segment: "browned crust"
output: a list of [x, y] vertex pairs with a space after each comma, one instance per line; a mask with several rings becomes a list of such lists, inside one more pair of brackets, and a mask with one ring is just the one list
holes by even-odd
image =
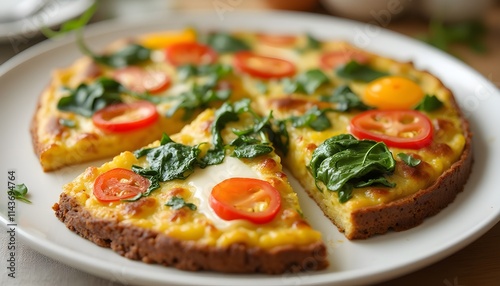
[[[458, 112], [462, 122], [462, 129], [466, 139], [464, 149], [458, 161], [456, 162], [435, 181], [432, 185], [425, 189], [419, 191], [411, 196], [397, 200], [387, 204], [359, 209], [351, 214], [351, 221], [354, 231], [345, 235], [349, 239], [364, 239], [377, 234], [384, 234], [389, 230], [402, 231], [412, 228], [422, 223], [425, 219], [438, 213], [452, 202], [456, 197], [463, 190], [471, 172], [473, 163], [472, 142], [472, 135], [468, 122], [463, 116], [452, 95], [451, 100], [452, 104]], [[444, 86], [440, 80], [440, 86]]]
[[255, 247], [249, 247], [243, 244], [235, 244], [225, 248], [200, 245], [193, 241], [184, 241], [172, 238], [164, 234], [121, 223], [116, 220], [94, 218], [83, 206], [77, 203], [75, 199], [63, 193], [60, 198], [59, 204], [53, 205], [56, 215], [69, 229], [100, 246], [110, 248], [119, 254], [127, 258], [144, 262], [172, 266], [182, 270], [196, 271], [205, 270], [230, 273], [255, 273], [278, 274], [289, 272], [321, 270], [327, 267], [328, 263], [325, 246], [322, 242], [300, 247], [288, 245], [267, 250]]

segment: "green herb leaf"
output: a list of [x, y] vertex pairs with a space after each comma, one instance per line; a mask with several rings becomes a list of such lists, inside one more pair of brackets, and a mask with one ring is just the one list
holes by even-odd
[[332, 109], [327, 109], [319, 110], [317, 106], [313, 106], [313, 107], [309, 109], [306, 113], [301, 116], [293, 116], [289, 118], [289, 119], [294, 127], [308, 127], [316, 131], [322, 131], [327, 129], [332, 126], [330, 121], [326, 115], [326, 112], [333, 111]]
[[331, 96], [321, 96], [320, 101], [326, 102], [337, 103], [336, 108], [337, 111], [341, 111], [343, 112], [348, 111], [353, 109], [364, 110], [372, 109], [372, 107], [365, 105], [357, 95], [346, 85], [342, 85], [334, 90]]
[[231, 156], [239, 158], [253, 158], [270, 153], [274, 150], [270, 145], [257, 143], [259, 144], [245, 145], [239, 146], [235, 148]]
[[403, 153], [398, 153], [397, 156], [405, 163], [409, 166], [411, 167], [415, 167], [418, 166], [421, 162], [421, 160], [415, 158], [409, 154]]
[[126, 89], [119, 83], [111, 79], [102, 77], [89, 84], [81, 83], [75, 90], [70, 90], [70, 95], [60, 99], [57, 105], [57, 108], [62, 111], [67, 111], [76, 113], [86, 117], [91, 117], [94, 113], [96, 111], [112, 104], [122, 102], [120, 94], [126, 92]]
[[182, 209], [180, 208], [186, 207], [193, 211], [197, 209], [197, 207], [196, 205], [192, 203], [188, 203], [181, 197], [173, 196], [175, 197], [171, 197], [167, 203], [165, 205], [170, 207], [175, 210]]
[[158, 171], [150, 169], [146, 169], [139, 166], [133, 165], [131, 169], [132, 169], [132, 171], [148, 179], [150, 183], [149, 187], [148, 188], [145, 192], [141, 193], [139, 193], [136, 197], [129, 199], [123, 200], [126, 201], [135, 201], [143, 197], [150, 196], [151, 192], [159, 188], [160, 188], [160, 181], [159, 176], [160, 178]]
[[88, 48], [84, 42], [82, 33], [77, 33], [77, 44], [81, 52], [86, 55], [92, 58], [95, 62], [111, 67], [116, 68], [120, 68], [132, 65], [140, 64], [150, 60], [151, 50], [138, 44], [130, 44], [121, 49], [114, 53], [110, 54], [103, 55], [99, 55], [93, 52]]
[[352, 195], [352, 188], [360, 186], [367, 186], [381, 183], [384, 185], [393, 187], [395, 185], [383, 179], [384, 175], [392, 173], [395, 168], [395, 161], [392, 154], [384, 143], [367, 140], [358, 140], [349, 134], [342, 134], [328, 139], [314, 150], [309, 166], [311, 172], [317, 183], [322, 181], [328, 190], [338, 192], [340, 202], [343, 203], [349, 200]]
[[478, 21], [468, 21], [449, 24], [445, 24], [440, 21], [434, 20], [429, 23], [429, 32], [419, 38], [423, 41], [444, 51], [449, 52], [450, 47], [455, 44], [466, 44], [470, 48], [477, 53], [483, 53], [486, 51], [486, 47], [484, 43], [484, 38], [486, 31], [484, 24]]
[[30, 200], [26, 198], [28, 191], [28, 189], [25, 184], [17, 184], [13, 187], [9, 186], [8, 193], [9, 196], [13, 196], [16, 200], [21, 201], [27, 203], [31, 203], [31, 201]]
[[83, 28], [90, 20], [93, 16], [97, 9], [97, 3], [94, 3], [78, 18], [67, 21], [61, 25], [59, 31], [55, 31], [45, 26], [41, 27], [41, 32], [48, 38], [53, 38], [61, 36], [71, 31], [77, 30]]
[[443, 106], [443, 102], [442, 102], [435, 96], [426, 94], [424, 98], [422, 100], [415, 108], [417, 110], [430, 112], [438, 109], [442, 107]]
[[372, 68], [366, 65], [361, 64], [353, 60], [350, 61], [350, 62], [336, 69], [336, 73], [338, 76], [347, 79], [361, 81], [365, 82], [369, 82], [381, 77], [389, 75], [388, 73], [379, 71]]
[[195, 76], [199, 76], [206, 77], [204, 84], [194, 84], [190, 91], [182, 93], [179, 96], [169, 97], [173, 100], [178, 100], [178, 103], [168, 110], [166, 116], [171, 117], [177, 110], [182, 109], [185, 111], [183, 119], [187, 120], [191, 118], [195, 110], [208, 107], [210, 103], [217, 101], [225, 101], [231, 96], [231, 89], [217, 89], [217, 84], [220, 79], [228, 75], [232, 72], [232, 68], [230, 66], [218, 64], [214, 64], [212, 65], [200, 65], [202, 66], [185, 65], [178, 68], [180, 80], [186, 80], [190, 77]]
[[63, 118], [59, 118], [58, 122], [59, 122], [60, 125], [70, 128], [75, 128], [76, 126], [76, 122], [73, 120]]
[[226, 33], [212, 33], [207, 35], [205, 39], [202, 39], [206, 44], [210, 46], [215, 50], [220, 53], [232, 53], [240, 51], [251, 50], [251, 46], [244, 41]]
[[129, 44], [122, 49], [112, 54], [108, 55], [94, 56], [94, 60], [105, 65], [116, 68], [120, 68], [142, 63], [146, 61], [150, 60], [151, 50], [142, 46], [138, 44]]
[[287, 78], [283, 81], [284, 88], [284, 92], [288, 94], [295, 93], [303, 93], [312, 94], [322, 85], [329, 82], [329, 78], [319, 69], [313, 69], [301, 74], [297, 76], [295, 80], [291, 80]]

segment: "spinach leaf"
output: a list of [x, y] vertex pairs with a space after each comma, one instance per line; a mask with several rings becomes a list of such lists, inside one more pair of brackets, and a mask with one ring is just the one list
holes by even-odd
[[196, 205], [192, 203], [188, 203], [181, 197], [174, 196], [169, 199], [165, 205], [170, 207], [175, 210], [182, 209], [180, 208], [186, 207], [193, 211], [197, 209], [197, 207]]
[[233, 134], [239, 136], [227, 146], [233, 147], [231, 156], [242, 158], [251, 158], [270, 153], [275, 149], [268, 143], [273, 142], [275, 147], [284, 145], [281, 135], [275, 131], [276, 128], [273, 123], [272, 113], [265, 117], [261, 117], [254, 112], [250, 106], [250, 101], [246, 99], [231, 104], [227, 102], [216, 111], [214, 120], [212, 124], [212, 140], [214, 148], [209, 150], [210, 154], [209, 160], [218, 160], [222, 161], [225, 155], [223, 151], [226, 146], [223, 140], [221, 132], [225, 127], [227, 123], [239, 120], [241, 114], [246, 112], [251, 114], [254, 120], [254, 124], [243, 130], [233, 130]]
[[207, 35], [205, 39], [202, 39], [206, 44], [210, 46], [215, 50], [220, 53], [232, 53], [240, 51], [250, 50], [251, 48], [249, 44], [242, 40], [226, 33], [212, 33]]
[[194, 85], [190, 91], [181, 93], [180, 95], [170, 98], [173, 100], [179, 100], [178, 103], [173, 106], [167, 111], [166, 116], [171, 117], [178, 110], [182, 108], [185, 112], [183, 116], [183, 120], [189, 120], [197, 109], [204, 108], [208, 107], [209, 104], [216, 101], [224, 101], [228, 99], [231, 94], [231, 90], [226, 89], [220, 90], [215, 90], [215, 83], [212, 82], [201, 85]]
[[443, 106], [443, 102], [442, 102], [435, 96], [426, 94], [424, 98], [422, 100], [415, 108], [417, 110], [430, 112], [438, 109], [442, 107]]
[[148, 174], [157, 178], [159, 182], [164, 182], [176, 179], [184, 180], [192, 173], [194, 169], [199, 163], [198, 157], [200, 153], [199, 146], [188, 146], [172, 141], [168, 135], [164, 134], [163, 135], [160, 146], [151, 148], [143, 148], [133, 152], [137, 159], [138, 158], [145, 156], [149, 166], [147, 169], [143, 169], [142, 174]]
[[121, 49], [116, 52], [111, 54], [99, 55], [90, 50], [88, 46], [84, 42], [82, 33], [77, 33], [77, 44], [82, 53], [92, 58], [95, 62], [111, 67], [116, 68], [120, 68], [132, 65], [139, 64], [143, 63], [150, 60], [151, 50], [138, 44], [130, 44]]
[[307, 33], [306, 36], [306, 49], [310, 49], [315, 50], [320, 48], [321, 46], [321, 42], [309, 33]]
[[333, 111], [332, 109], [327, 109], [319, 110], [317, 106], [313, 106], [313, 107], [309, 109], [306, 113], [301, 116], [293, 116], [289, 118], [289, 119], [294, 127], [308, 127], [316, 131], [322, 131], [327, 129], [332, 126], [330, 121], [326, 115], [326, 112]]
[[352, 189], [356, 187], [380, 184], [393, 187], [394, 185], [385, 179], [384, 175], [392, 173], [395, 168], [395, 161], [392, 154], [384, 143], [367, 140], [358, 140], [349, 134], [342, 134], [328, 139], [314, 150], [309, 166], [311, 172], [317, 184], [322, 181], [329, 191], [334, 191], [338, 192], [340, 202], [344, 203], [352, 197]]
[[300, 47], [299, 47], [295, 50], [300, 53], [303, 53], [310, 50], [316, 50], [321, 48], [321, 45], [322, 43], [312, 35], [308, 33], [306, 35], [306, 41], [304, 46]]
[[322, 85], [329, 82], [329, 78], [319, 69], [313, 69], [299, 75], [293, 81], [288, 78], [284, 79], [283, 83], [284, 87], [284, 92], [288, 94], [295, 93], [303, 93], [312, 94]]
[[415, 167], [419, 165], [421, 162], [421, 160], [416, 158], [415, 158], [409, 154], [403, 153], [398, 153], [397, 156], [405, 163], [409, 166], [411, 167]]
[[230, 143], [230, 145], [235, 147], [231, 156], [239, 158], [252, 158], [267, 154], [273, 151], [273, 148], [267, 143], [263, 143], [259, 140], [255, 138], [248, 136], [242, 135], [237, 138]]
[[70, 91], [70, 95], [60, 99], [57, 105], [57, 108], [62, 111], [67, 111], [76, 113], [86, 117], [91, 117], [94, 113], [94, 112], [111, 104], [122, 102], [120, 94], [126, 92], [126, 89], [119, 83], [111, 79], [102, 77], [89, 84], [82, 83], [75, 89]]
[[366, 65], [361, 64], [353, 60], [350, 61], [350, 62], [336, 69], [336, 73], [338, 76], [347, 79], [361, 81], [365, 82], [369, 82], [381, 77], [389, 75], [388, 73], [379, 71], [372, 68]]
[[231, 156], [239, 158], [253, 158], [270, 153], [274, 150], [273, 147], [267, 144], [257, 143], [253, 144], [237, 146], [233, 151], [233, 152]]
[[[221, 133], [227, 123], [232, 122], [238, 121], [239, 117], [238, 115], [240, 110], [237, 110], [233, 104], [226, 102], [215, 112], [215, 118], [212, 124], [211, 128], [212, 136], [212, 140], [214, 147], [219, 148], [224, 148], [224, 143], [223, 138]], [[250, 104], [249, 100], [244, 100], [248, 105]], [[246, 108], [242, 106], [241, 108]]]
[[212, 82], [230, 74], [232, 71], [232, 67], [228, 65], [218, 64], [210, 64], [195, 66], [197, 65], [186, 64], [188, 65], [182, 65], [177, 68], [179, 80], [184, 81], [191, 77], [196, 76], [206, 76], [210, 78]]
[[321, 96], [320, 100], [326, 102], [337, 103], [336, 108], [337, 111], [341, 111], [343, 112], [348, 111], [352, 109], [365, 110], [372, 109], [372, 107], [365, 105], [357, 95], [346, 85], [341, 85], [334, 90], [331, 96]]
[[213, 165], [217, 165], [222, 163], [225, 157], [225, 148], [224, 146], [222, 147], [215, 147], [207, 151], [205, 155], [201, 160], [200, 165], [201, 168], [205, 168], [207, 166]]

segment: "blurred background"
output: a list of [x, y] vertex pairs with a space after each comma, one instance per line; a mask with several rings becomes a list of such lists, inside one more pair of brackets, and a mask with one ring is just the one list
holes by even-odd
[[[204, 9], [216, 13], [227, 13], [246, 9], [259, 10], [276, 10], [297, 11], [346, 18], [368, 23], [404, 34], [424, 41], [455, 56], [474, 68], [500, 87], [500, 0], [335, 0], [142, 0], [97, 0], [97, 10], [90, 20], [90, 23], [118, 17], [148, 17], [151, 13], [196, 10]], [[39, 31], [41, 26], [48, 26], [57, 30], [60, 24], [78, 17], [93, 4], [95, 0], [0, 0], [0, 64], [26, 48], [46, 39]]]
[[[368, 23], [404, 34], [426, 42], [455, 56], [474, 68], [500, 87], [500, 0], [355, 0], [199, 0], [99, 0], [97, 10], [90, 20], [90, 23], [120, 17], [148, 17], [151, 13], [194, 10], [207, 10], [216, 13], [225, 13], [237, 10], [277, 10], [298, 11], [345, 18]], [[39, 31], [41, 26], [48, 26], [57, 30], [61, 23], [79, 17], [95, 0], [0, 0], [0, 64], [27, 48], [46, 39]]]

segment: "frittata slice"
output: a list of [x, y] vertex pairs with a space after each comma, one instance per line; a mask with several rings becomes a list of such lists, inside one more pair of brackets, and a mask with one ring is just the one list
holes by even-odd
[[[124, 152], [100, 167], [90, 167], [73, 181], [65, 186], [59, 202], [54, 207], [57, 216], [71, 230], [101, 246], [110, 248], [127, 258], [176, 267], [185, 270], [210, 270], [222, 272], [259, 272], [272, 274], [303, 270], [312, 266], [316, 270], [327, 268], [326, 248], [321, 239], [321, 233], [311, 228], [302, 215], [296, 193], [292, 190], [282, 169], [281, 160], [276, 154], [266, 135], [260, 132], [267, 128], [264, 120], [247, 110], [248, 102], [227, 104], [216, 112], [210, 109], [205, 111], [179, 133], [163, 139], [135, 152]], [[135, 194], [127, 193], [129, 186], [138, 187], [141, 183], [129, 184], [119, 192], [102, 191], [103, 186], [113, 185], [113, 178], [102, 179], [104, 175], [117, 170], [121, 172], [134, 170], [134, 175], [159, 185], [154, 190]], [[244, 217], [228, 218], [216, 210], [212, 204], [213, 192], [222, 182], [229, 182], [230, 188], [242, 193], [233, 203], [238, 212], [244, 213]], [[259, 184], [263, 184], [275, 190], [280, 204], [271, 216], [263, 216], [275, 202], [271, 195], [263, 193]], [[260, 182], [256, 187], [250, 188], [250, 195], [246, 195], [246, 181]], [[222, 162], [213, 163], [220, 159], [221, 151], [226, 154]], [[115, 179], [114, 183], [126, 183], [127, 179]], [[246, 144], [239, 144], [237, 140], [244, 140]], [[121, 196], [129, 199], [116, 199]]]

